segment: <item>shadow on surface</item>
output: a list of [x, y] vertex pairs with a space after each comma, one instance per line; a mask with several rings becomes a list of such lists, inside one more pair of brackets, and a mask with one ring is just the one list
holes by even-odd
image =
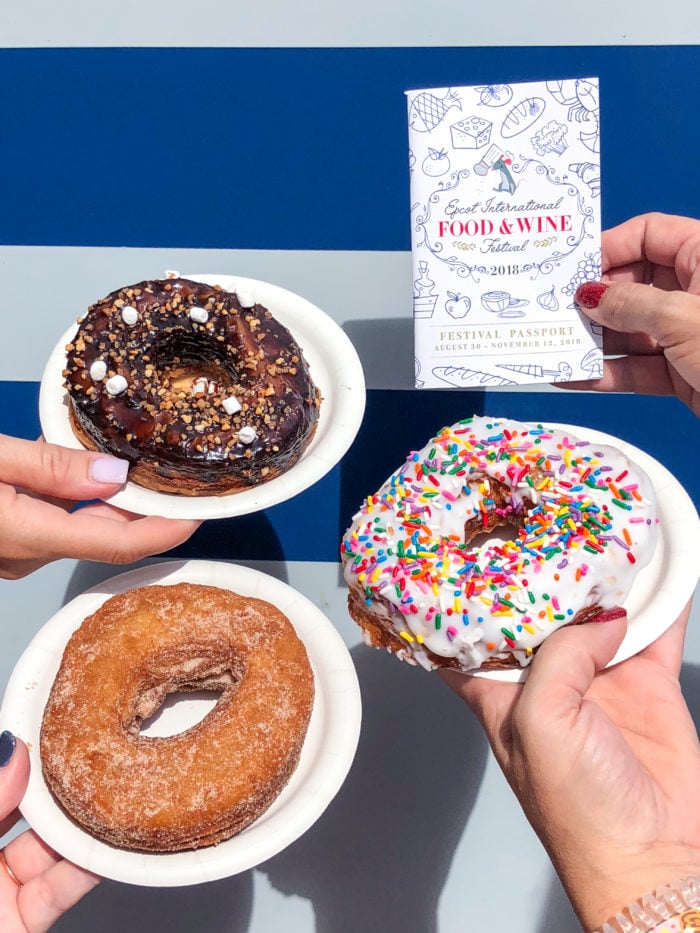
[[178, 888], [147, 888], [107, 881], [102, 883], [58, 921], [52, 928], [52, 933], [97, 933], [126, 933], [192, 933], [199, 930], [209, 933], [245, 933], [249, 926], [252, 909], [252, 873], [248, 872], [230, 878], [201, 885]]
[[413, 318], [410, 314], [403, 318], [367, 319], [346, 321], [343, 325], [343, 329], [354, 346], [362, 363], [367, 389], [414, 389], [414, 339]]
[[475, 800], [486, 761], [487, 747], [482, 731], [470, 714], [437, 677], [405, 665], [381, 652], [360, 645], [351, 651], [360, 682], [364, 710], [362, 731], [355, 762], [342, 789], [315, 826], [289, 848], [260, 867], [283, 894], [307, 897], [315, 909], [317, 933], [353, 933], [380, 930], [384, 933], [430, 932], [437, 930], [436, 908], [454, 853]]
[[538, 929], [542, 933], [551, 933], [555, 931], [559, 933], [581, 933], [581, 927], [559, 880], [552, 867], [549, 888], [546, 899], [543, 903]]
[[700, 732], [700, 666], [695, 664], [685, 663], [681, 667], [680, 682], [683, 694], [694, 722], [697, 731]]

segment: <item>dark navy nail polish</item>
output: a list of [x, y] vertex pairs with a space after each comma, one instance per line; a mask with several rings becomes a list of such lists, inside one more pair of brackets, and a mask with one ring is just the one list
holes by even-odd
[[16, 740], [13, 734], [5, 729], [0, 735], [0, 768], [5, 766], [10, 762], [16, 747]]

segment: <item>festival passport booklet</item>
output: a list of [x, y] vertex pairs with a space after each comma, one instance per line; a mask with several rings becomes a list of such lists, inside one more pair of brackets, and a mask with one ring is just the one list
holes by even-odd
[[598, 78], [589, 77], [541, 82], [415, 90], [407, 92], [409, 136], [416, 388], [490, 387], [598, 378], [602, 373], [602, 331], [575, 307], [573, 297], [578, 284], [600, 276], [600, 167]]

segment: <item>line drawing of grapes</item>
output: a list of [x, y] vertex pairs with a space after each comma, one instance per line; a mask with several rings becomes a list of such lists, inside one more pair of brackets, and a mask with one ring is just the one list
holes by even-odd
[[573, 296], [578, 286], [584, 282], [599, 279], [601, 272], [601, 252], [598, 250], [591, 253], [586, 253], [583, 258], [579, 261], [577, 268], [568, 284], [562, 288], [562, 292], [569, 297]]

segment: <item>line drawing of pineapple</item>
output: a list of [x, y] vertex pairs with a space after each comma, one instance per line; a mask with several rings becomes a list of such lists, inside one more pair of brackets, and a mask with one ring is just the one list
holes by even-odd
[[432, 93], [425, 91], [421, 92], [411, 101], [409, 109], [409, 126], [419, 132], [430, 132], [441, 123], [447, 113], [451, 108], [456, 107], [461, 110], [462, 106], [460, 97], [449, 87], [444, 96], [440, 97]]

